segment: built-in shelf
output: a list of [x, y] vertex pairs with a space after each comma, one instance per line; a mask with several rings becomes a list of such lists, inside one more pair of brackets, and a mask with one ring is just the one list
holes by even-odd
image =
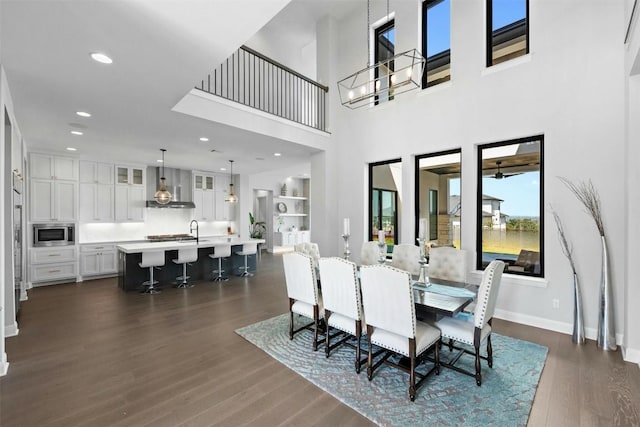
[[305, 217], [309, 215], [305, 213], [304, 213], [279, 213], [278, 216], [285, 217]]
[[302, 196], [274, 196], [274, 199], [280, 199], [297, 200], [306, 200], [309, 198]]

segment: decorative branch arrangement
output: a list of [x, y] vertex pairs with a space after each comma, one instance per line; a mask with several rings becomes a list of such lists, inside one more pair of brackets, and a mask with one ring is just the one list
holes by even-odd
[[600, 197], [591, 180], [586, 182], [582, 181], [575, 184], [569, 180], [563, 177], [558, 177], [583, 205], [587, 213], [591, 216], [595, 223], [601, 236], [605, 235], [603, 222], [601, 212], [601, 208]]
[[573, 258], [573, 248], [571, 244], [568, 240], [566, 236], [563, 224], [558, 214], [550, 204], [550, 209], [552, 213], [553, 217], [555, 221], [558, 233], [558, 238], [561, 244], [561, 248], [564, 255], [568, 260], [574, 274], [576, 273], [575, 264]]

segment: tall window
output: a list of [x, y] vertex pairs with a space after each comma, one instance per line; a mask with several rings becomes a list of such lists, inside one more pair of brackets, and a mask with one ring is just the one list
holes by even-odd
[[477, 269], [484, 269], [493, 259], [501, 259], [507, 264], [505, 272], [509, 273], [542, 277], [544, 273], [544, 252], [543, 237], [544, 223], [543, 208], [544, 204], [543, 191], [543, 135], [484, 145], [479, 147], [478, 181], [477, 236]]
[[415, 203], [416, 211], [416, 224], [415, 237], [418, 237], [420, 219], [426, 219], [426, 235], [430, 243], [442, 246], [453, 246], [460, 248], [461, 195], [460, 190], [461, 166], [461, 149], [447, 151], [417, 156], [415, 165], [416, 189]]
[[424, 88], [438, 84], [450, 80], [450, 0], [427, 0], [422, 3], [423, 11], [423, 29], [422, 52], [426, 59], [426, 67], [423, 76], [422, 87]]
[[487, 67], [524, 55], [529, 53], [529, 0], [487, 0], [487, 22], [486, 26], [487, 52]]
[[402, 187], [402, 164], [400, 159], [392, 160], [374, 163], [369, 164], [369, 240], [374, 241], [378, 239], [378, 230], [385, 230], [385, 237], [388, 252], [392, 252], [393, 246], [398, 243], [399, 214], [401, 207], [401, 202], [398, 196], [398, 192]]
[[[386, 61], [392, 58], [395, 54], [395, 36], [394, 19], [382, 25], [375, 30], [375, 54], [374, 62], [378, 63]], [[382, 95], [376, 95], [375, 100], [376, 105], [381, 102], [393, 99], [393, 89], [386, 91], [390, 86], [390, 79], [391, 75], [394, 70], [394, 61], [388, 61], [385, 66], [375, 67], [375, 85], [376, 91]]]

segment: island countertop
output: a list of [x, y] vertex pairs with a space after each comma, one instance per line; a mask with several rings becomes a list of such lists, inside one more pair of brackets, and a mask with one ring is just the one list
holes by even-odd
[[128, 254], [133, 253], [139, 253], [152, 250], [165, 251], [175, 250], [192, 247], [203, 248], [214, 247], [218, 245], [231, 245], [233, 246], [251, 243], [265, 243], [265, 239], [242, 238], [232, 237], [234, 238], [216, 237], [202, 238], [197, 242], [195, 240], [160, 242], [139, 242], [123, 244], [117, 246], [118, 250]]

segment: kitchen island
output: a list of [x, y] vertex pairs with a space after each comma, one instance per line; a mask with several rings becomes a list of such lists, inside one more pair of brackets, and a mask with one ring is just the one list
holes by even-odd
[[[236, 275], [240, 267], [244, 265], [244, 257], [234, 254], [242, 249], [242, 245], [248, 243], [265, 243], [265, 239], [247, 239], [220, 237], [204, 237], [197, 241], [191, 240], [160, 242], [137, 242], [118, 245], [119, 287], [126, 291], [142, 290], [142, 282], [149, 280], [149, 269], [139, 267], [143, 251], [165, 251], [165, 265], [155, 272], [154, 277], [159, 283], [156, 287], [162, 288], [175, 285], [176, 277], [182, 275], [182, 265], [173, 263], [172, 259], [177, 259], [179, 249], [198, 247], [198, 260], [188, 266], [188, 273], [191, 281], [204, 280], [212, 280], [213, 272], [218, 266], [218, 261], [208, 257], [215, 246], [232, 244], [232, 255], [228, 258], [222, 260], [222, 267], [225, 271], [225, 275], [230, 276]], [[257, 270], [256, 255], [250, 255], [248, 259], [249, 270], [253, 272]]]

